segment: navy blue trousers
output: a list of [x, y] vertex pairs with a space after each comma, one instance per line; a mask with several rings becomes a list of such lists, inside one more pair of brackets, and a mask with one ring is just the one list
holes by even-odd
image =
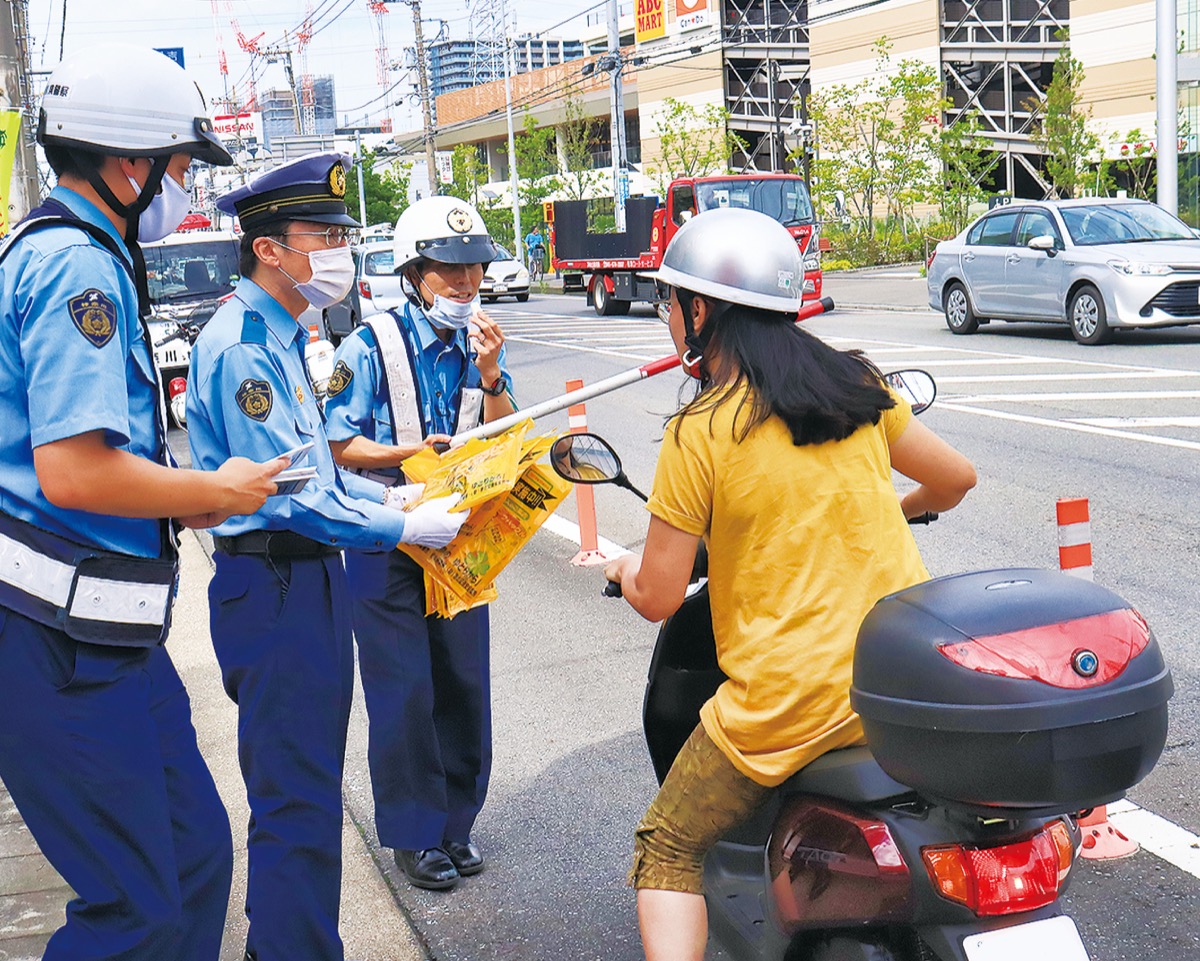
[[354, 602], [354, 628], [369, 724], [368, 756], [380, 845], [397, 849], [425, 849], [438, 846], [443, 840], [466, 841], [486, 797], [492, 762], [488, 611], [482, 606], [451, 619], [425, 616], [423, 573], [417, 564], [399, 551], [382, 554], [347, 551], [346, 566]]
[[164, 961], [215, 961], [219, 956], [232, 874], [232, 849], [228, 817], [196, 744], [188, 697], [164, 647], [136, 649], [80, 644], [58, 631], [0, 607], [0, 775], [42, 851], [78, 896], [67, 905], [65, 924], [50, 937], [44, 961]]
[[353, 681], [353, 652], [345, 573], [340, 554], [321, 558], [270, 561], [258, 556], [231, 556], [218, 552], [210, 590], [211, 632], [226, 691], [238, 706], [238, 752], [249, 801], [247, 915], [250, 922], [247, 950], [260, 961], [343, 961], [343, 948], [338, 932], [341, 878], [342, 772]]

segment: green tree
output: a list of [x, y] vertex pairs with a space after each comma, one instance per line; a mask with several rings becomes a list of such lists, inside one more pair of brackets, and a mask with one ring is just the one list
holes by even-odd
[[[396, 162], [380, 172], [377, 155], [364, 149], [356, 159], [361, 166], [364, 192], [366, 203], [367, 222], [363, 226], [387, 223], [393, 225], [408, 204], [410, 169]], [[351, 215], [357, 217], [360, 210], [357, 172], [353, 171], [347, 179], [346, 203]]]
[[[522, 233], [527, 233], [534, 225], [543, 223], [543, 202], [560, 189], [555, 132], [552, 127], [542, 127], [527, 111], [523, 123], [523, 132], [514, 139], [516, 158], [517, 186], [520, 209]], [[506, 235], [512, 235], [511, 221], [505, 230]]]
[[969, 223], [971, 205], [985, 199], [985, 192], [981, 184], [998, 162], [1001, 155], [988, 147], [981, 133], [981, 127], [977, 113], [973, 111], [961, 115], [952, 125], [940, 126], [934, 144], [940, 175], [935, 177], [931, 199], [938, 205], [942, 222], [950, 233], [957, 234]]
[[443, 185], [442, 192], [447, 195], [454, 196], [478, 206], [480, 189], [487, 179], [487, 169], [477, 146], [472, 144], [459, 144], [454, 147], [451, 156], [451, 183]]
[[699, 109], [688, 103], [668, 97], [663, 100], [664, 109], [654, 121], [659, 139], [659, 156], [657, 161], [647, 164], [647, 171], [664, 196], [671, 180], [729, 171], [731, 158], [736, 151], [747, 146], [744, 140], [728, 128], [730, 112], [725, 108], [710, 103]]
[[1091, 111], [1083, 109], [1081, 91], [1084, 74], [1083, 63], [1073, 56], [1067, 43], [1068, 31], [1062, 30], [1055, 34], [1064, 44], [1055, 60], [1052, 76], [1044, 100], [1026, 102], [1033, 116], [1031, 138], [1045, 154], [1045, 169], [1057, 196], [1072, 199], [1087, 187], [1101, 193], [1108, 183], [1101, 154], [1101, 140], [1088, 126]]
[[599, 184], [603, 176], [593, 167], [593, 154], [603, 129], [603, 122], [586, 116], [582, 100], [575, 92], [568, 92], [564, 102], [564, 122], [559, 127], [562, 145], [560, 161], [561, 170], [559, 175], [561, 190], [569, 200], [584, 200]]
[[1131, 196], [1139, 199], [1154, 200], [1157, 194], [1157, 157], [1154, 144], [1138, 127], [1126, 133], [1118, 148], [1119, 158], [1112, 165], [1123, 186]]

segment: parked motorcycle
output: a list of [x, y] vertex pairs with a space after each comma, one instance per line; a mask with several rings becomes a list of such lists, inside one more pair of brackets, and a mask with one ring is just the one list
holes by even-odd
[[[1088, 955], [1074, 923], [1060, 907], [1081, 844], [1076, 812], [1116, 800], [1151, 771], [1165, 744], [1171, 676], [1148, 624], [1118, 594], [1052, 570], [1008, 569], [940, 577], [881, 599], [861, 625], [856, 650], [850, 703], [862, 718], [869, 746], [830, 751], [779, 786], [765, 806], [716, 845], [706, 858], [704, 879], [710, 931], [732, 958], [748, 961], [1087, 961]], [[683, 605], [660, 626], [642, 708], [646, 743], [660, 784], [698, 721], [700, 708], [726, 678], [717, 663], [707, 589], [699, 569]], [[615, 451], [595, 434], [567, 434], [556, 441], [550, 458], [557, 473], [577, 483], [617, 483], [632, 489]], [[920, 412], [932, 402], [936, 388], [927, 373], [904, 371], [887, 378]]]

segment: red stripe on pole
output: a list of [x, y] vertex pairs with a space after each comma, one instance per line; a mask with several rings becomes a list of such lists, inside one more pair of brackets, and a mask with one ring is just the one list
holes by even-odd
[[1092, 566], [1092, 548], [1090, 543], [1059, 548], [1060, 569], [1065, 570]]
[[1087, 498], [1058, 499], [1056, 507], [1057, 513], [1057, 522], [1060, 526], [1070, 524], [1089, 522], [1089, 504]]

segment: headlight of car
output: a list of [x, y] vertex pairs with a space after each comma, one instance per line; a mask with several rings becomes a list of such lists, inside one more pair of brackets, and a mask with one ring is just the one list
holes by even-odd
[[516, 284], [527, 284], [529, 281], [529, 274], [527, 269], [523, 267], [518, 269], [516, 276]]
[[819, 255], [815, 254], [807, 254], [803, 260], [803, 268], [806, 273], [818, 272], [821, 268], [821, 261]]
[[1150, 263], [1133, 263], [1122, 260], [1109, 260], [1109, 266], [1122, 275], [1131, 276], [1160, 276], [1173, 273], [1174, 269], [1170, 265]]

